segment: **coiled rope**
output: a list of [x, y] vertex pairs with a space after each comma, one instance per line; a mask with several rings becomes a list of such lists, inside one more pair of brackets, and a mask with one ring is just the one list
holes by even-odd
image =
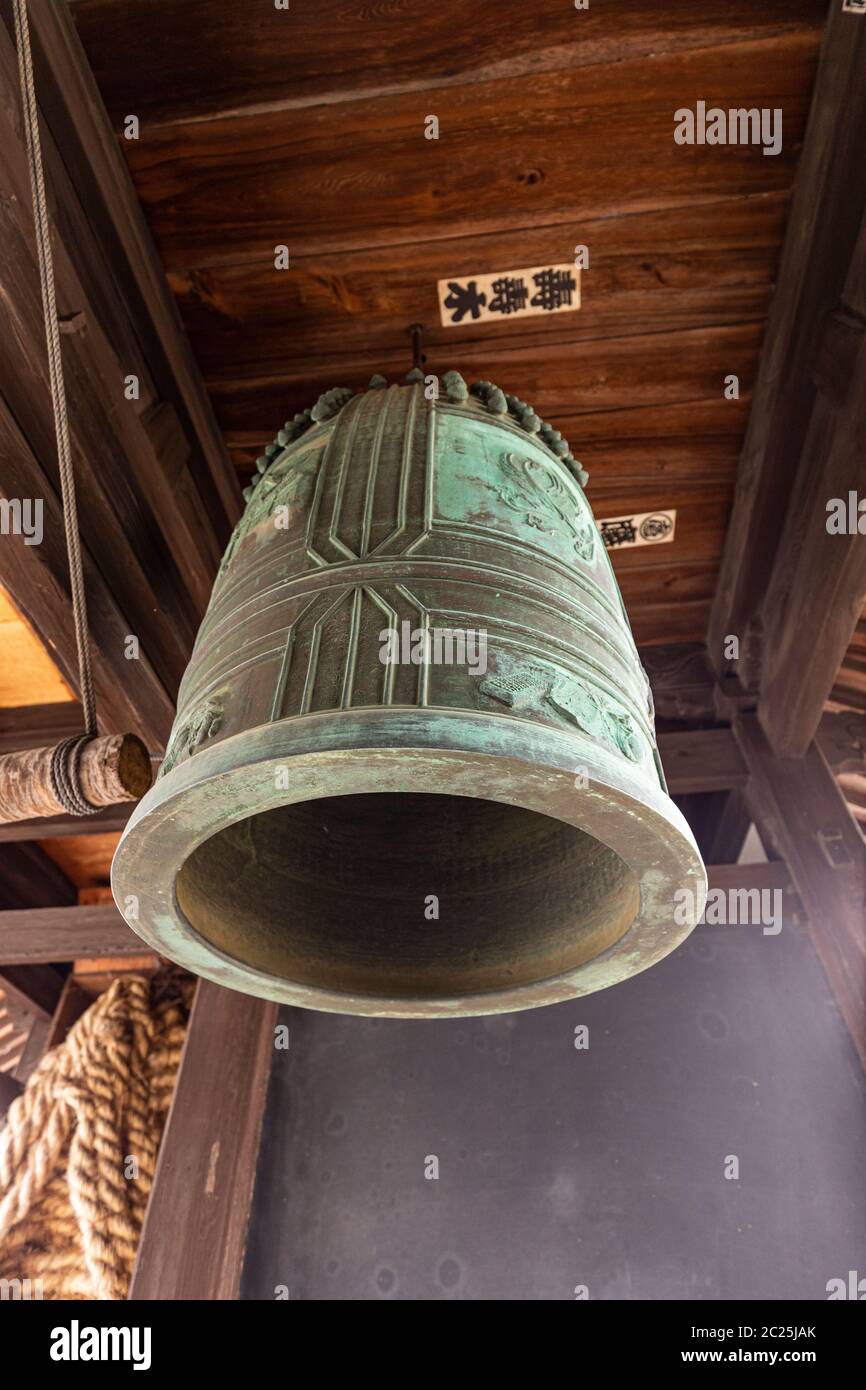
[[117, 978], [72, 1027], [64, 1042], [46, 1054], [31, 1076], [22, 1095], [12, 1102], [0, 1138], [0, 1279], [28, 1281], [45, 1299], [124, 1299], [127, 1295], [161, 1137], [179, 1065], [194, 982], [169, 965], [150, 979], [136, 975]]

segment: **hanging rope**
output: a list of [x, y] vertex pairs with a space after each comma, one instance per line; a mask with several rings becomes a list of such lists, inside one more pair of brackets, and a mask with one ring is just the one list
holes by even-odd
[[140, 976], [119, 977], [76, 1022], [63, 1043], [46, 1054], [29, 1079], [23, 1094], [12, 1102], [0, 1138], [0, 1279], [41, 1281], [41, 1295], [48, 1299], [126, 1299], [156, 1162], [157, 1153], [176, 1078], [194, 982], [168, 966], [150, 980]]
[[[96, 712], [89, 652], [87, 613], [72, 461], [56, 303], [54, 272], [43, 168], [26, 0], [13, 0], [23, 120], [33, 203], [37, 250], [48, 354], [49, 375], [56, 435], [74, 627], [78, 659], [80, 691], [86, 736], [95, 738], [97, 731]], [[66, 780], [73, 785], [74, 793], [67, 808], [73, 814], [88, 814], [91, 810], [75, 784], [75, 769], [71, 761], [64, 764], [64, 773], [57, 778], [58, 797], [63, 803]], [[77, 801], [85, 807], [84, 811], [72, 809]]]

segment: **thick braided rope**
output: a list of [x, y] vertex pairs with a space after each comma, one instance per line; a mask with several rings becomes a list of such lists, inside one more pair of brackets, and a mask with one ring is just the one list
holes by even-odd
[[169, 967], [150, 981], [140, 976], [120, 977], [78, 1020], [63, 1043], [45, 1056], [30, 1078], [23, 1094], [12, 1103], [0, 1139], [0, 1278], [42, 1280], [46, 1298], [125, 1299], [155, 1168], [158, 1146], [179, 1063], [192, 986]]

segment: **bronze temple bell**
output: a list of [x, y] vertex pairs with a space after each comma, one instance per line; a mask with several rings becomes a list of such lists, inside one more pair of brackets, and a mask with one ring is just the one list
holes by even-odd
[[652, 701], [610, 563], [582, 489], [586, 477], [561, 438], [526, 405], [485, 381], [468, 389], [457, 372], [445, 374], [438, 399], [429, 401], [418, 370], [400, 387], [375, 376], [365, 394], [335, 388], [287, 425], [259, 461], [257, 480], [228, 546], [180, 693], [178, 712], [159, 779], [135, 810], [117, 849], [112, 874], [117, 905], [153, 949], [228, 987], [310, 1008], [382, 1016], [442, 1017], [516, 1010], [561, 1001], [615, 984], [661, 959], [686, 937], [704, 908], [706, 874], [688, 825], [667, 794], [654, 737]]

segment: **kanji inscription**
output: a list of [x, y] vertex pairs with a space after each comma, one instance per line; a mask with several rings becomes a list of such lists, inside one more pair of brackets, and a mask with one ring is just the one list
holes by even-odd
[[608, 550], [668, 542], [674, 541], [676, 521], [676, 509], [646, 513], [635, 513], [628, 516], [599, 520], [597, 524], [604, 544]]
[[572, 310], [580, 308], [580, 270], [570, 263], [443, 279], [438, 282], [441, 321], [444, 326], [451, 326]]

